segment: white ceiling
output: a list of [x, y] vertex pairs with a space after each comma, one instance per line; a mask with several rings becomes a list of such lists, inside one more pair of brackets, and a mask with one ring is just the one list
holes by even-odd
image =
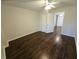
[[[27, 8], [32, 10], [39, 11], [43, 9], [44, 5], [45, 5], [43, 1], [45, 0], [2, 0], [2, 4], [5, 4], [19, 7], [24, 8], [26, 8], [27, 10]], [[56, 1], [58, 3], [54, 5], [57, 7], [55, 8], [65, 7], [69, 6], [73, 6], [77, 4], [77, 1], [75, 0], [48, 0], [51, 1]]]

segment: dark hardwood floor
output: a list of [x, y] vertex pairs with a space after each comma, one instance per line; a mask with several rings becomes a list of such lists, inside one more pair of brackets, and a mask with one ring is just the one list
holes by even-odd
[[9, 47], [8, 47], [4, 50], [6, 50], [6, 58], [9, 59], [77, 59], [76, 51], [76, 47], [74, 38], [72, 37], [67, 36], [63, 35], [61, 35], [61, 41], [55, 42], [54, 36], [53, 33], [46, 33], [42, 32], [38, 31], [40, 32], [36, 32], [32, 34], [25, 36], [9, 42]]

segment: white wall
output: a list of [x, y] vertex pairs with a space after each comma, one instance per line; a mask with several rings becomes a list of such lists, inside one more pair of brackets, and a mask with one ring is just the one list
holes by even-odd
[[1, 16], [2, 14], [1, 18], [2, 17], [1, 21], [2, 25], [1, 23], [2, 29], [2, 41], [3, 45], [7, 45], [7, 41], [9, 40], [10, 42], [11, 39], [15, 39], [24, 35], [28, 35], [26, 34], [34, 32], [39, 31], [40, 27], [39, 28], [40, 24], [40, 19], [39, 15], [40, 17], [39, 13], [31, 10], [21, 8], [12, 6], [4, 5], [2, 3], [2, 6], [1, 11], [2, 9], [1, 13], [2, 11]]
[[[53, 28], [54, 23], [53, 25], [54, 15], [55, 13], [64, 11], [65, 13], [64, 20], [63, 27], [62, 31], [63, 29], [62, 33], [66, 35], [76, 37], [76, 35], [77, 27], [76, 29], [77, 25], [76, 27], [77, 21], [77, 12], [76, 14], [77, 10], [76, 6], [68, 6], [70, 7], [59, 8], [61, 9], [56, 9], [52, 10], [49, 14], [50, 15], [49, 18], [50, 16], [49, 23], [50, 25], [51, 23], [50, 27], [53, 27], [49, 29], [50, 31], [54, 29]], [[42, 18], [43, 22], [42, 20], [43, 25], [42, 25], [44, 29], [45, 25], [44, 27], [46, 21], [43, 19]], [[44, 12], [42, 15], [44, 16], [43, 18], [46, 16]], [[43, 14], [44, 14], [45, 15], [43, 15]], [[48, 24], [47, 23], [47, 25], [48, 25]]]
[[77, 24], [76, 26], [77, 22], [77, 15], [76, 11], [77, 13], [77, 8], [75, 7], [70, 7], [65, 10], [66, 11], [65, 14], [64, 22], [63, 26], [64, 24], [63, 29], [63, 33], [68, 35], [73, 36], [75, 37], [77, 33], [76, 30], [77, 32]]
[[44, 32], [48, 32], [46, 33], [51, 32], [53, 31], [54, 22], [53, 19], [53, 14], [45, 11], [44, 9], [42, 12], [41, 10], [41, 24], [42, 28], [40, 29]]

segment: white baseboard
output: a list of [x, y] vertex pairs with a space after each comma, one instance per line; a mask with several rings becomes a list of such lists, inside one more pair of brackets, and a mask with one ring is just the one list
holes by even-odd
[[13, 40], [15, 40], [21, 37], [31, 34], [35, 32], [36, 32], [38, 31], [34, 31], [29, 33], [19, 36], [15, 37], [7, 41], [9, 42]]
[[75, 35], [68, 34], [63, 33], [61, 34], [65, 35], [72, 37], [75, 37]]
[[9, 46], [8, 42], [5, 46], [2, 46], [5, 48]]

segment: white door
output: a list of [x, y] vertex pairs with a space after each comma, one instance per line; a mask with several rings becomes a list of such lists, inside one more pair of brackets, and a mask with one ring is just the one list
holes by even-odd
[[54, 26], [57, 26], [55, 25], [59, 26], [63, 26], [64, 14], [64, 12], [57, 12], [59, 13], [55, 13], [54, 16]]

